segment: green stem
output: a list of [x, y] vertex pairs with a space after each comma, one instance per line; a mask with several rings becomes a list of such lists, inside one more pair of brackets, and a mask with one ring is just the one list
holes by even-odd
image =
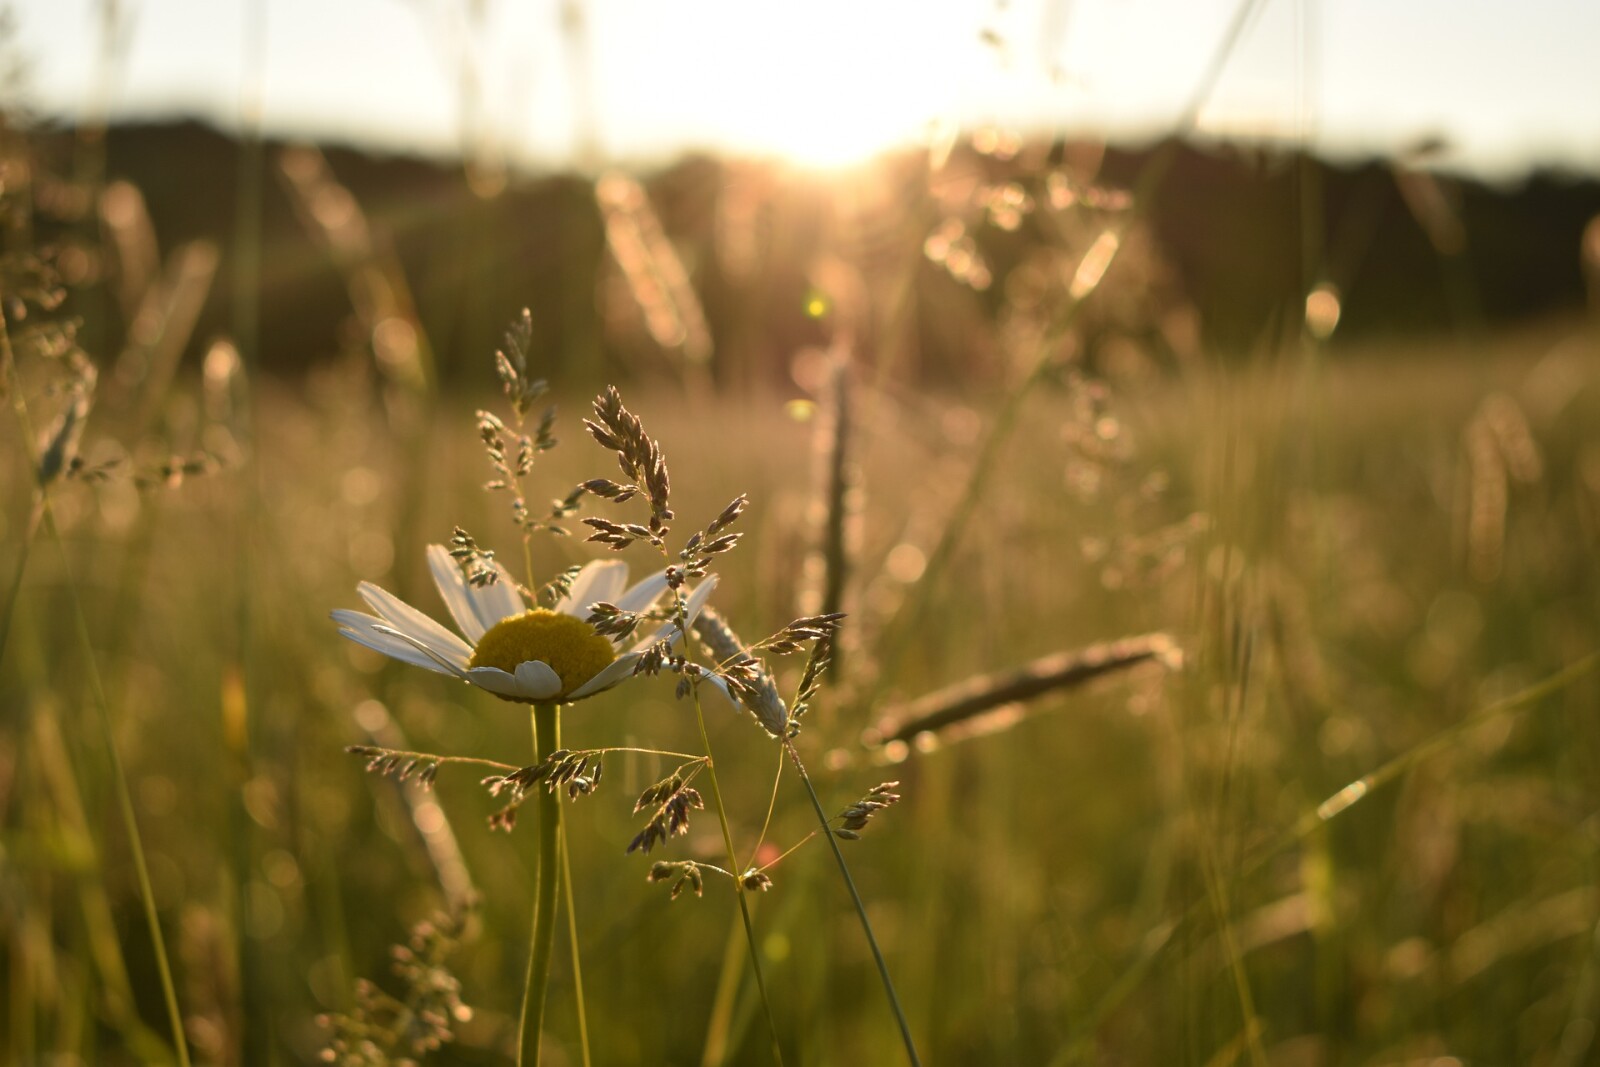
[[86, 670], [111, 766], [120, 812], [129, 841], [129, 851], [134, 864], [144, 916], [153, 947], [156, 965], [179, 1066], [189, 1067], [190, 1061], [173, 979], [161, 929], [141, 836], [125, 770], [116, 745], [108, 699], [94, 654], [91, 634], [76, 583], [73, 579], [65, 541], [55, 521], [46, 496], [44, 510], [45, 525], [62, 552], [64, 573], [73, 609], [76, 629], [84, 650]]
[[916, 1050], [908, 1022], [899, 1001], [884, 958], [872, 930], [864, 905], [813, 785], [792, 743], [785, 739], [784, 746], [806, 789], [843, 879], [849, 891], [878, 970], [882, 984], [899, 1027], [909, 1061], [915, 1067], [920, 1067], [920, 1059]]
[[[84, 651], [85, 663], [115, 781], [120, 812], [123, 819], [138, 882], [145, 920], [153, 943], [154, 955], [179, 1067], [189, 1067], [190, 1061], [174, 984], [157, 913], [144, 850], [126, 776], [116, 745], [108, 699], [93, 650], [93, 643], [78, 588], [74, 580], [66, 542], [54, 520], [46, 483], [38, 486], [13, 581], [0, 622], [0, 655], [4, 651], [26, 566], [30, 546], [42, 522], [62, 553], [66, 585], [72, 600], [76, 628]], [[12, 391], [12, 404], [30, 471], [39, 472], [39, 463], [28, 405], [14, 377], [15, 358], [6, 317], [0, 309], [0, 381]]]
[[[530, 952], [521, 1017], [521, 1036], [517, 1062], [520, 1067], [537, 1067], [540, 1061], [540, 1045], [553, 942], [556, 906], [559, 889], [559, 799], [555, 791], [540, 787], [537, 802], [539, 859]], [[543, 763], [559, 745], [559, 710], [556, 704], [542, 703], [534, 705], [532, 719], [535, 763]]]
[[567, 922], [582, 1062], [583, 1067], [591, 1067], [591, 1054], [582, 974], [578, 931], [575, 913], [575, 895], [573, 891], [571, 864], [564, 814], [558, 806], [558, 810], [561, 814], [560, 829], [560, 863], [562, 879], [562, 890], [566, 904]]
[[701, 1067], [722, 1067], [726, 1060], [739, 982], [741, 952], [740, 939], [740, 926], [736, 924], [730, 928], [713, 1001], [713, 1005], [701, 1058]]
[[0, 608], [0, 661], [3, 661], [4, 652], [8, 642], [11, 625], [25, 574], [30, 551], [44, 512], [45, 498], [42, 491], [36, 491], [34, 504], [21, 541], [13, 579], [3, 608]]
[[[746, 893], [742, 880], [743, 867], [739, 862], [718, 781], [697, 683], [691, 690], [696, 713], [696, 719], [705, 755], [705, 766], [728, 858], [754, 974], [769, 1027], [774, 1061], [782, 1067], [783, 1061], [778, 1032], [762, 970]], [[696, 659], [696, 644], [693, 631], [684, 614], [682, 594], [677, 597], [678, 621], [691, 662]]]

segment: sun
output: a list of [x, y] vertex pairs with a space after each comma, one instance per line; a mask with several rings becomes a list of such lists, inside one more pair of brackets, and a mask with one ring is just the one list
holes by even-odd
[[[801, 167], [831, 170], [852, 167], [890, 149], [923, 140], [931, 121], [949, 104], [953, 84], [937, 72], [948, 35], [941, 19], [915, 15], [903, 3], [865, 4], [823, 0], [804, 6], [714, 2], [684, 13], [686, 24], [673, 29], [696, 40], [695, 54], [677, 67], [671, 100], [675, 116], [688, 117], [704, 140], [719, 149], [777, 157]], [[636, 107], [643, 94], [634, 91], [629, 102]]]

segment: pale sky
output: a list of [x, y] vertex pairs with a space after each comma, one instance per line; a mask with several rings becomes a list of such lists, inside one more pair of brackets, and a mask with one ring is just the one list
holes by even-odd
[[[1143, 135], [1171, 130], [1223, 37], [1238, 0], [814, 0], [807, 4], [721, 0], [10, 0], [15, 30], [6, 52], [27, 63], [25, 102], [53, 119], [197, 116], [233, 130], [257, 111], [269, 136], [327, 136], [378, 148], [435, 153], [456, 150], [470, 136], [516, 163], [569, 163], [586, 141], [601, 161], [656, 161], [686, 149], [731, 150], [825, 166], [856, 161], [879, 149], [929, 140], [930, 131], [990, 124], [1012, 129]], [[1454, 146], [1439, 162], [1507, 177], [1537, 163], [1600, 171], [1600, 0], [1263, 0], [1201, 116], [1201, 131], [1222, 136], [1300, 138], [1339, 158], [1396, 149], [1437, 134]], [[107, 10], [120, 30], [107, 37]]]

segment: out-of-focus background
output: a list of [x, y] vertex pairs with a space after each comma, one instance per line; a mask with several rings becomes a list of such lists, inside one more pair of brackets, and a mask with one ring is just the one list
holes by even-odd
[[[326, 616], [369, 579], [442, 617], [422, 555], [459, 525], [510, 561], [522, 548], [477, 436], [475, 410], [503, 410], [492, 354], [527, 307], [530, 370], [551, 382], [560, 442], [533, 470], [534, 507], [616, 467], [579, 427], [591, 396], [613, 382], [666, 452], [682, 536], [748, 492], [743, 542], [719, 561], [718, 609], [751, 641], [804, 613], [848, 611], [833, 672], [796, 742], [833, 812], [887, 779], [905, 796], [845, 849], [925, 1063], [1591, 1064], [1600, 1046], [1600, 352], [1600, 9], [1590, 4], [1066, 1], [775, 6], [723, 3], [61, 0], [8, 5], [0, 35], [0, 389], [0, 1041], [7, 1063], [174, 1062], [169, 1000], [196, 1063], [316, 1061], [337, 1015], [373, 1024], [371, 1063], [406, 1054], [394, 1013], [461, 997], [436, 1063], [504, 1063], [515, 1042], [534, 863], [531, 827], [491, 832], [482, 768], [445, 765], [432, 791], [364, 772], [351, 743], [527, 763], [522, 710], [346, 643]], [[602, 786], [567, 809], [583, 1007], [562, 923], [546, 1041], [551, 1062], [763, 1063], [771, 1046], [726, 880], [695, 901], [644, 881], [653, 858], [719, 860], [723, 843], [710, 811], [649, 859], [627, 854], [633, 797], [674, 765], [643, 754], [610, 759]], [[890, 1063], [905, 1055], [848, 895], [818, 840], [775, 865], [754, 919], [785, 1062]], [[671, 679], [650, 679], [567, 711], [564, 743], [695, 751], [701, 738]], [[779, 750], [748, 716], [720, 713], [709, 724], [737, 841], [753, 850], [768, 814]], [[766, 840], [782, 850], [816, 825], [803, 791], [782, 776]], [[389, 947], [454, 908], [461, 926], [399, 974]], [[540, 576], [597, 556], [594, 545], [542, 537], [531, 543]]]

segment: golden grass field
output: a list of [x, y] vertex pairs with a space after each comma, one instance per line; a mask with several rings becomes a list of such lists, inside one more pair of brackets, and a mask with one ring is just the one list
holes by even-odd
[[[1050, 383], [1028, 400], [964, 537], [913, 620], [893, 674], [874, 681], [882, 632], [941, 532], [993, 406], [985, 397], [859, 395], [841, 684], [826, 691], [798, 738], [826, 803], [841, 806], [879, 780], [898, 779], [905, 799], [845, 847], [923, 1054], [933, 1063], [1542, 1063], [1588, 1063], [1598, 999], [1600, 683], [1590, 668], [1600, 640], [1600, 402], [1594, 334], [1571, 324], [1488, 341], [1473, 357], [1394, 346], [1334, 356], [1308, 351], [1116, 388], [1094, 424], [1127, 447], [1088, 454], [1072, 387]], [[205, 1062], [310, 1061], [325, 1038], [314, 1017], [349, 1007], [358, 976], [389, 984], [387, 947], [469, 881], [482, 900], [448, 963], [472, 1012], [438, 1062], [503, 1062], [516, 1026], [532, 878], [531, 826], [493, 834], [480, 772], [446, 765], [431, 794], [366, 773], [342, 746], [371, 743], [521, 763], [530, 758], [523, 710], [340, 641], [326, 615], [370, 578], [441, 616], [420, 552], [459, 524], [515, 555], [500, 501], [477, 487], [487, 472], [470, 413], [493, 395], [395, 396], [361, 363], [346, 359], [295, 383], [252, 382], [253, 449], [237, 466], [163, 488], [63, 483], [52, 494], [55, 528], [35, 536], [4, 657], [5, 1058], [23, 1064], [62, 1054], [119, 1062], [162, 1057], [161, 1001], [90, 677], [98, 673], [136, 812], [193, 1052]], [[637, 828], [631, 797], [670, 767], [644, 756], [613, 760], [602, 788], [567, 809], [589, 1037], [594, 1063], [701, 1061], [727, 960], [744, 961], [726, 880], [672, 903], [625, 847]], [[720, 560], [716, 607], [749, 635], [780, 628], [816, 582], [816, 432], [781, 395], [698, 400], [658, 387], [625, 395], [669, 458], [678, 515], [698, 526], [738, 492], [751, 494], [743, 544]], [[900, 1044], [846, 895], [818, 841], [778, 865], [754, 917], [786, 1061], [893, 1063]], [[860, 736], [886, 708], [970, 676], [1098, 641], [1161, 631], [1182, 655], [1034, 701], [967, 737], [914, 745], [892, 766]], [[565, 743], [694, 749], [693, 714], [656, 678], [566, 711]], [[767, 810], [778, 748], [745, 714], [709, 720], [734, 832], [751, 841]], [[536, 470], [550, 497], [612, 465], [577, 426], [587, 398], [560, 394], [559, 446]], [[722, 1010], [730, 1062], [761, 1062], [765, 1027], [747, 975]], [[546, 1040], [554, 1063], [577, 1059], [571, 963], [558, 937]], [[772, 840], [798, 840], [813, 823], [792, 776], [780, 782]], [[234, 423], [198, 389], [171, 418], [195, 442]], [[28, 512], [27, 470], [8, 463], [5, 544], [14, 559]], [[671, 855], [716, 859], [715, 819], [702, 812]], [[593, 553], [575, 540], [535, 543], [535, 565], [550, 572]], [[1370, 791], [1319, 820], [1318, 805], [1375, 771]]]
[[[1209, 351], [1138, 218], [1147, 188], [1101, 189], [1043, 151], [1036, 171], [925, 198], [949, 220], [897, 212], [786, 275], [754, 272], [770, 299], [731, 316], [746, 353], [719, 365], [690, 257], [679, 257], [642, 185], [611, 175], [595, 188], [605, 276], [570, 276], [562, 295], [603, 362], [569, 363], [552, 384], [559, 446], [536, 457], [526, 489], [532, 511], [618, 466], [581, 426], [596, 392], [613, 378], [671, 469], [672, 552], [741, 493], [750, 498], [710, 603], [749, 642], [822, 611], [846, 611], [832, 666], [792, 742], [830, 815], [889, 781], [901, 799], [840, 848], [865, 906], [859, 914], [785, 748], [744, 712], [675, 697], [675, 676], [641, 677], [559, 713], [564, 747], [612, 751], [590, 796], [558, 792], [566, 854], [540, 1047], [550, 1064], [1107, 1064], [1515, 1064], [1580, 1067], [1600, 1055], [1600, 336], [1592, 318], [1337, 343], [1338, 288], [1321, 281], [1248, 352]], [[0, 1061], [11, 1063], [505, 1063], [517, 1055], [545, 801], [535, 787], [514, 831], [495, 830], [483, 759], [514, 769], [535, 763], [525, 708], [344, 641], [331, 618], [370, 580], [444, 620], [423, 553], [462, 526], [531, 586], [602, 554], [582, 517], [643, 522], [643, 504], [586, 500], [568, 539], [520, 535], [486, 458], [478, 409], [506, 412], [491, 351], [457, 351], [427, 334], [400, 260], [318, 155], [296, 148], [276, 164], [351, 305], [347, 330], [286, 374], [271, 353], [193, 335], [219, 256], [203, 241], [163, 259], [139, 244], [150, 220], [131, 185], [84, 195], [65, 250], [35, 247], [26, 182], [6, 185], [0, 479]], [[648, 881], [654, 862], [732, 865], [706, 772], [687, 833], [632, 856], [636, 796], [709, 746], [738, 866], [761, 867], [770, 889], [702, 872], [704, 896]], [[296, 314], [267, 241], [256, 281], [234, 275], [234, 326]], [[350, 745], [433, 754], [433, 786], [372, 772]], [[754, 355], [771, 308], [816, 328], [799, 350]], [[920, 320], [969, 361], [947, 367], [902, 362]], [[910, 1033], [903, 1039], [863, 929], [872, 929]], [[800, 682], [805, 653], [767, 663], [785, 696]], [[1013, 278], [991, 278], [986, 241], [1010, 246]], [[646, 545], [624, 552], [637, 576], [663, 565]]]

